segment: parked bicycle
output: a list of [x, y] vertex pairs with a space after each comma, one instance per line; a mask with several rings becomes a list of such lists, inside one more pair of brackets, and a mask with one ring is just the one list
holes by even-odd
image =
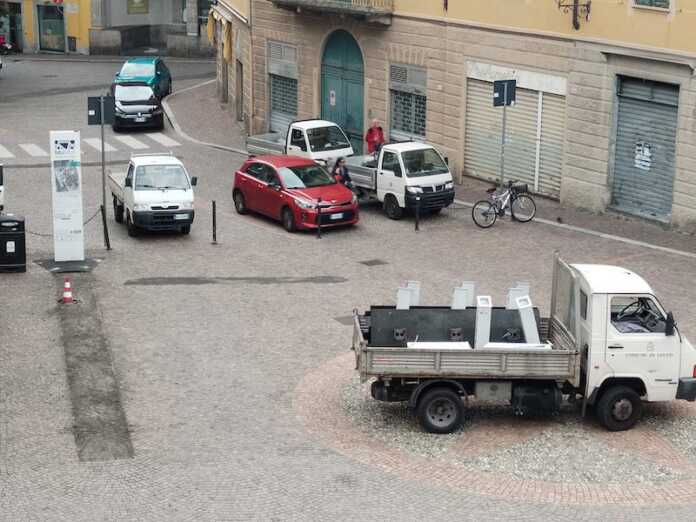
[[528, 193], [528, 188], [527, 184], [510, 181], [503, 185], [500, 189], [493, 188], [486, 190], [490, 197], [486, 200], [477, 201], [472, 209], [472, 217], [476, 225], [482, 228], [489, 228], [494, 224], [497, 218], [505, 216], [507, 207], [509, 208], [513, 219], [520, 222], [528, 222], [532, 220], [536, 213], [536, 206], [534, 200]]

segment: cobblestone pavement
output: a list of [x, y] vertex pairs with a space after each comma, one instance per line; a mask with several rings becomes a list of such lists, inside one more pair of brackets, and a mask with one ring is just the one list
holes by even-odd
[[[364, 206], [357, 228], [327, 232], [320, 241], [310, 234], [286, 234], [278, 225], [256, 216], [237, 216], [230, 200], [231, 175], [243, 157], [189, 144], [178, 152], [193, 175], [198, 176], [196, 219], [190, 236], [151, 233], [133, 239], [109, 217], [113, 251], [105, 252], [96, 221], [86, 227], [88, 254], [101, 260], [92, 275], [73, 275], [74, 295], [89, 291], [96, 301], [84, 313], [97, 315], [111, 360], [134, 454], [133, 458], [81, 462], [76, 445], [74, 403], [70, 393], [63, 318], [56, 302], [63, 281], [34, 262], [52, 256], [52, 238], [32, 235], [28, 240], [28, 273], [0, 276], [0, 510], [4, 520], [452, 520], [685, 520], [693, 518], [694, 407], [684, 404], [649, 409], [640, 428], [629, 434], [611, 435], [599, 431], [591, 420], [580, 422], [570, 410], [557, 419], [516, 420], [502, 407], [477, 407], [461, 432], [436, 440], [425, 434], [404, 413], [364, 400], [364, 389], [354, 383], [350, 328], [344, 321], [354, 307], [393, 303], [396, 287], [407, 278], [423, 281], [423, 302], [436, 305], [449, 299], [452, 287], [465, 278], [474, 280], [499, 303], [514, 280], [531, 280], [534, 300], [545, 312], [549, 300], [552, 252], [558, 248], [569, 261], [618, 263], [645, 275], [675, 314], [685, 335], [696, 338], [692, 306], [696, 260], [542, 225], [505, 222], [488, 231], [475, 229], [467, 210], [451, 210], [424, 220], [421, 233], [413, 232], [413, 222], [385, 220], [379, 208]], [[15, 168], [7, 172], [7, 209], [27, 215], [29, 228], [36, 233], [51, 233], [50, 193], [46, 168]], [[63, 94], [61, 108], [53, 117], [69, 129], [82, 122], [83, 95]], [[3, 128], [42, 135], [47, 132], [28, 103], [12, 112], [24, 118], [3, 122]], [[100, 199], [100, 169], [88, 166], [84, 171], [85, 216]], [[218, 200], [218, 246], [211, 245], [210, 202]], [[598, 454], [608, 469], [591, 465]], [[381, 259], [380, 266], [363, 265], [363, 261]], [[622, 473], [612, 481], [611, 470]]]

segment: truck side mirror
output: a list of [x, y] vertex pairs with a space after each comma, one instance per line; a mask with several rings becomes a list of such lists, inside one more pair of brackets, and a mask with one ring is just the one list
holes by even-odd
[[449, 165], [449, 159], [446, 155], [444, 158], [444, 163], [445, 161], [446, 165]]
[[675, 322], [674, 317], [672, 312], [671, 311], [667, 313], [667, 315], [665, 323], [665, 335], [668, 336], [673, 336], [675, 332]]
[[197, 184], [197, 176], [196, 178], [195, 176], [191, 178], [191, 184], [192, 186], [196, 186]]
[[132, 189], [132, 180], [131, 178], [127, 178], [126, 177], [124, 186], [127, 187], [131, 187]]

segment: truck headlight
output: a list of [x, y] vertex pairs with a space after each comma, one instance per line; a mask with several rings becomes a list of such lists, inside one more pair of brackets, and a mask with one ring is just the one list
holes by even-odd
[[315, 203], [299, 199], [294, 200], [298, 206], [303, 209], [313, 209], [316, 207]]
[[423, 191], [421, 187], [417, 186], [407, 186], [406, 189], [409, 193], [414, 194], [419, 194], [423, 193]]
[[445, 185], [445, 190], [450, 190], [454, 188], [454, 186], [453, 182], [447, 182]]
[[145, 211], [149, 210], [149, 205], [145, 204], [135, 204], [133, 208], [134, 211]]
[[180, 208], [183, 209], [191, 210], [195, 207], [194, 206], [193, 202], [183, 202], [182, 204], [181, 202]]

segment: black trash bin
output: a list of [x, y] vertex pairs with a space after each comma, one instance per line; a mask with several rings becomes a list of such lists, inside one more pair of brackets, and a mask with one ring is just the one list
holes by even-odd
[[25, 232], [25, 225], [23, 217], [10, 214], [0, 214], [0, 272], [26, 272], [26, 255]]

